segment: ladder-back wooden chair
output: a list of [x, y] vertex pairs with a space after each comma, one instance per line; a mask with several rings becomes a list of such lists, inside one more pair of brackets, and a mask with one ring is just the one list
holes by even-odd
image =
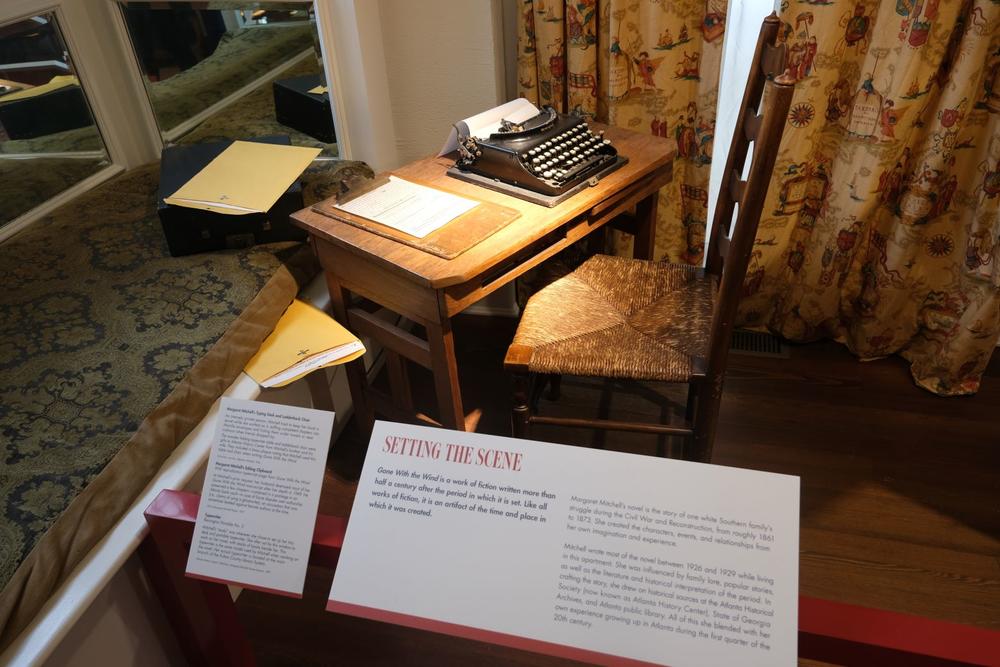
[[[684, 437], [684, 458], [706, 462], [710, 460], [734, 318], [793, 91], [794, 80], [781, 73], [784, 69], [784, 47], [778, 44], [779, 20], [773, 12], [763, 23], [721, 185], [707, 251], [706, 268], [595, 255], [573, 272], [539, 291], [529, 300], [503, 364], [514, 377], [513, 435], [526, 438], [531, 423], [624, 430]], [[531, 381], [562, 374], [689, 384], [684, 424], [635, 423], [593, 419], [559, 418], [532, 414]], [[754, 147], [748, 179], [741, 180], [751, 141]], [[731, 224], [736, 203], [739, 207], [734, 230]]]

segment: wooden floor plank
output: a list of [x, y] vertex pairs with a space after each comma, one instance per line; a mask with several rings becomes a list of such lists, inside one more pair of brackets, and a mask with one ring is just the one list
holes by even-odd
[[968, 553], [959, 550], [931, 547], [879, 537], [813, 529], [803, 529], [801, 552], [801, 592], [806, 595], [859, 605], [890, 610], [1000, 630], [1000, 619], [997, 615], [997, 601], [1000, 596], [1000, 570], [995, 557]]

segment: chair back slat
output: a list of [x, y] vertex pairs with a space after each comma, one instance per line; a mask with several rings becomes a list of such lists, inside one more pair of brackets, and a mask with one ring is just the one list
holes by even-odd
[[[734, 204], [742, 202], [748, 181], [741, 180], [734, 174], [735, 177], [730, 180], [729, 189], [729, 195]], [[723, 234], [728, 233], [728, 230], [722, 230]]]
[[748, 143], [756, 139], [762, 120], [762, 116], [757, 114], [750, 114], [745, 117], [743, 123], [744, 135]]
[[721, 234], [717, 237], [718, 239], [718, 251], [724, 256], [728, 254], [731, 243], [731, 239], [725, 234]]
[[[767, 78], [771, 78], [785, 71], [786, 63], [786, 48], [785, 44], [778, 44], [776, 40], [770, 40], [764, 44], [759, 62], [760, 64], [760, 72]], [[775, 30], [775, 38], [777, 35], [777, 28]], [[778, 21], [778, 28], [780, 28], [780, 21]]]

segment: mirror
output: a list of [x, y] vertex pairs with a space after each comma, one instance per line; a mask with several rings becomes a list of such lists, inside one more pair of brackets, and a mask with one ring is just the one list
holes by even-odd
[[90, 109], [85, 92], [78, 78], [54, 14], [49, 13], [14, 21], [0, 26], [0, 228], [28, 211], [110, 164], [105, 146]]
[[[325, 83], [312, 2], [265, 2], [155, 3], [130, 1], [122, 4], [126, 23], [157, 122], [166, 143], [284, 134], [290, 135], [293, 144], [322, 146], [326, 155], [337, 155], [328, 110], [330, 136], [293, 122], [286, 125], [280, 109], [275, 109], [276, 81], [301, 80], [304, 94]], [[313, 103], [329, 105], [329, 96], [314, 94]]]

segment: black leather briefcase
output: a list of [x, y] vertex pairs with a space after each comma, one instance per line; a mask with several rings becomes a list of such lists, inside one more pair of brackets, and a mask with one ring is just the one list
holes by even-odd
[[[296, 180], [267, 213], [253, 213], [242, 215], [230, 215], [167, 204], [163, 200], [171, 196], [233, 142], [224, 142], [165, 147], [161, 155], [161, 170], [158, 197], [158, 214], [171, 256], [178, 256], [234, 248], [241, 248], [263, 243], [306, 240], [307, 233], [290, 222], [290, 215], [304, 207], [301, 184]], [[259, 137], [248, 140], [285, 145], [290, 145], [288, 136]]]
[[273, 86], [276, 120], [282, 124], [300, 131], [325, 143], [334, 143], [336, 139], [330, 102], [329, 93], [317, 94], [307, 92], [322, 83], [320, 75], [313, 74], [275, 81]]

